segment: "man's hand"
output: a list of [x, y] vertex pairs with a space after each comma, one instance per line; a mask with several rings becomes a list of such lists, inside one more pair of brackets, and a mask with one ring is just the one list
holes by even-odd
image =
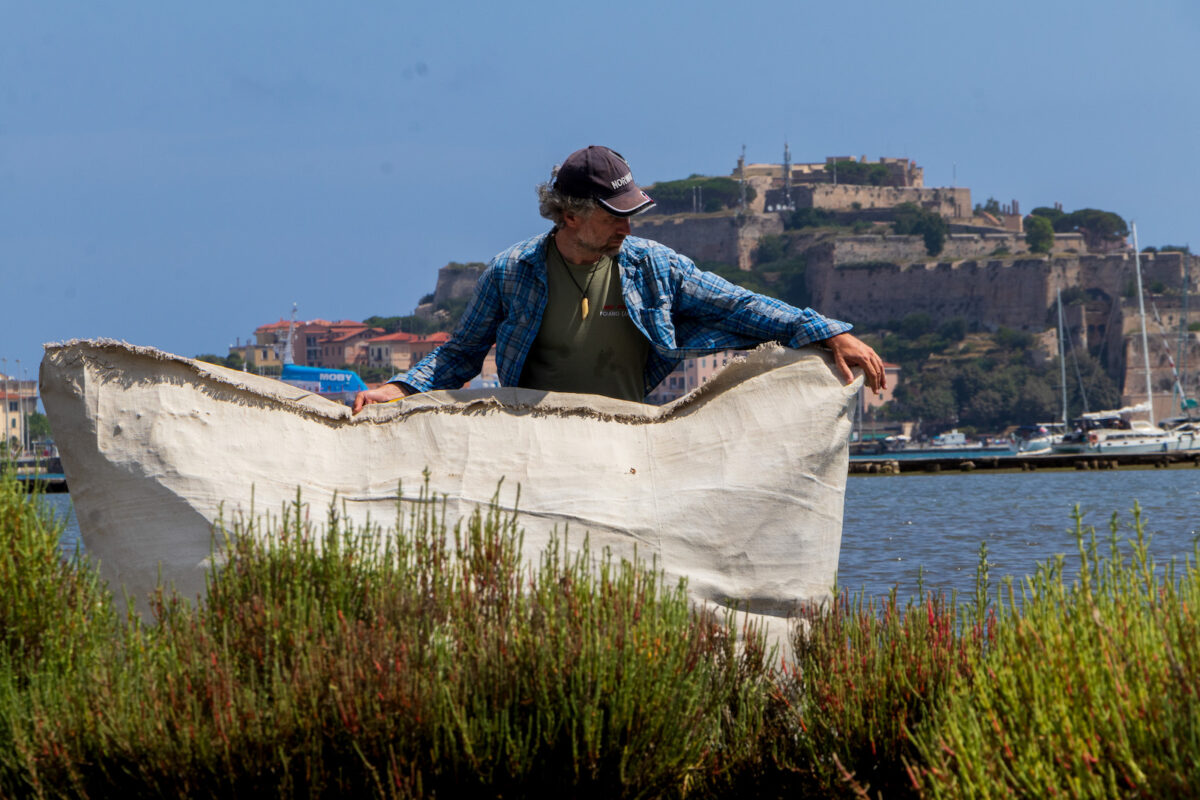
[[879, 392], [887, 388], [887, 383], [882, 360], [875, 351], [861, 340], [849, 333], [842, 333], [825, 340], [825, 344], [831, 349], [835, 363], [845, 382], [850, 383], [853, 379], [852, 366], [858, 366], [863, 369], [865, 378], [872, 391]]
[[353, 407], [353, 414], [357, 414], [367, 405], [391, 401], [413, 393], [398, 383], [387, 383], [377, 388], [357, 393]]

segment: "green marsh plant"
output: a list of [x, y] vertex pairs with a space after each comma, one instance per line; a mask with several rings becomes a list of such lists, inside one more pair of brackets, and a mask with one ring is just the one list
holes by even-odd
[[1197, 796], [1200, 749], [1200, 582], [1194, 555], [1183, 565], [1154, 563], [1140, 512], [1134, 509], [1132, 542], [1123, 545], [1115, 517], [1106, 548], [1076, 513], [1079, 571], [1069, 579], [1061, 557], [1021, 582], [991, 582], [983, 548], [975, 592], [965, 601], [924, 590], [905, 600], [836, 592], [832, 603], [806, 610], [786, 662], [766, 650], [759, 632], [741, 629], [735, 616], [693, 607], [682, 583], [668, 584], [655, 566], [616, 559], [564, 534], [527, 559], [516, 516], [493, 503], [451, 526], [443, 504], [427, 492], [398, 510], [393, 526], [349, 527], [335, 508], [317, 525], [299, 498], [274, 521], [239, 519], [215, 533], [222, 555], [201, 605], [160, 590], [147, 620], [118, 608], [87, 562], [59, 552], [62, 522], [5, 476], [0, 492], [0, 797], [334, 797], [509, 796], [556, 791], [569, 796], [642, 797], [789, 796], [800, 797]]

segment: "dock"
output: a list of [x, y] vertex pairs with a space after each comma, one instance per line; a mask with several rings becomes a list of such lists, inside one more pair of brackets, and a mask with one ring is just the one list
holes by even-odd
[[24, 473], [16, 476], [18, 482], [28, 491], [39, 490], [45, 493], [58, 494], [68, 492], [65, 476], [60, 474]]
[[1163, 453], [1122, 455], [1099, 454], [1066, 454], [982, 456], [965, 455], [891, 458], [885, 453], [872, 456], [856, 456], [850, 462], [849, 471], [851, 475], [989, 471], [1098, 470], [1191, 467], [1200, 468], [1200, 452], [1169, 452]]

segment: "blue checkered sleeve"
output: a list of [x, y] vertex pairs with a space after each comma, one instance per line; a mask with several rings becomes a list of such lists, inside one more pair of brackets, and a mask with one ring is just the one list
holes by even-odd
[[460, 387], [479, 373], [488, 351], [494, 341], [501, 314], [501, 297], [496, 285], [495, 270], [490, 266], [479, 278], [474, 294], [450, 339], [419, 362], [404, 375], [395, 376], [390, 380], [401, 382], [419, 391]]

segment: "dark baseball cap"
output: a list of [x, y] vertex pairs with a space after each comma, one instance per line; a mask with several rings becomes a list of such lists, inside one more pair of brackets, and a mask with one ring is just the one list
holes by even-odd
[[573, 152], [563, 163], [558, 170], [554, 184], [555, 190], [572, 197], [595, 199], [611, 214], [623, 217], [631, 216], [651, 208], [655, 202], [633, 182], [629, 165], [621, 155], [606, 147], [593, 145]]

